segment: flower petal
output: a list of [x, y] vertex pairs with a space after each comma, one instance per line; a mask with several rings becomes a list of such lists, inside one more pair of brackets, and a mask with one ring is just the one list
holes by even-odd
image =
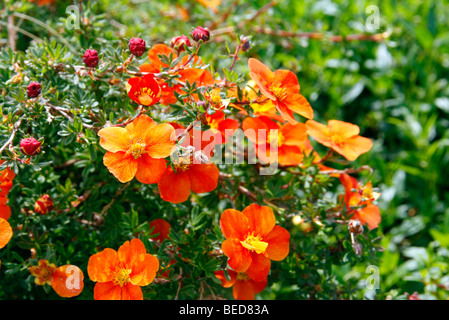
[[136, 159], [130, 154], [120, 151], [115, 153], [108, 152], [104, 155], [103, 162], [108, 169], [120, 182], [124, 183], [129, 181], [133, 179], [136, 173], [138, 166]]
[[127, 241], [120, 246], [117, 252], [117, 255], [121, 265], [126, 269], [133, 270], [137, 261], [138, 261], [140, 255], [144, 255], [146, 253], [146, 249], [142, 241], [139, 238], [135, 238], [130, 241]]
[[140, 286], [147, 286], [153, 281], [160, 266], [159, 261], [156, 257], [148, 253], [138, 256], [133, 267], [132, 271], [130, 275], [130, 282], [135, 285]]
[[203, 193], [210, 192], [216, 189], [218, 182], [220, 172], [218, 168], [215, 164], [211, 163], [212, 164], [192, 164], [190, 168], [186, 172], [190, 179], [191, 188], [193, 192], [198, 193]]
[[258, 60], [253, 58], [248, 59], [249, 75], [254, 82], [256, 83], [260, 90], [263, 95], [272, 100], [276, 100], [269, 90], [269, 88], [273, 82], [275, 77], [273, 72], [264, 64]]
[[329, 120], [328, 122], [328, 126], [329, 130], [332, 135], [337, 135], [345, 139], [351, 138], [351, 137], [359, 135], [360, 131], [359, 127], [357, 125], [350, 123], [338, 120]]
[[137, 159], [138, 166], [135, 177], [140, 182], [146, 184], [151, 184], [159, 182], [159, 181], [165, 172], [167, 168], [166, 160], [162, 159], [155, 159], [151, 158], [147, 153]]
[[248, 250], [243, 247], [238, 239], [233, 238], [225, 240], [222, 244], [222, 249], [224, 254], [229, 258], [228, 263], [233, 270], [237, 272], [244, 272], [248, 269], [251, 264], [251, 256]]
[[107, 248], [102, 251], [93, 255], [89, 258], [88, 263], [87, 271], [89, 276], [92, 281], [97, 282], [108, 282], [113, 280], [114, 270], [115, 272], [118, 262], [118, 256], [116, 251], [109, 248]]
[[334, 148], [337, 152], [344, 156], [347, 160], [352, 161], [356, 160], [360, 155], [370, 151], [374, 143], [368, 138], [360, 136], [357, 136], [352, 138], [345, 140], [341, 147], [342, 148]]
[[[310, 104], [305, 97], [300, 94], [288, 94], [287, 96], [282, 102], [289, 110], [302, 116], [308, 119], [313, 119], [314, 115], [313, 114], [313, 110]], [[281, 102], [278, 103], [281, 104]]]
[[11, 210], [9, 206], [5, 204], [0, 204], [0, 218], [7, 220], [10, 218], [11, 214]]
[[121, 300], [143, 300], [143, 294], [142, 289], [138, 286], [134, 285], [128, 282], [125, 286], [121, 287]]
[[152, 118], [147, 115], [143, 114], [134, 119], [131, 123], [127, 124], [125, 128], [131, 138], [141, 138], [145, 141], [146, 139], [149, 135], [152, 128], [156, 126], [156, 124]]
[[120, 127], [107, 127], [102, 129], [98, 132], [98, 136], [100, 136], [100, 145], [105, 149], [110, 152], [126, 151], [130, 140], [130, 135], [128, 131], [124, 128]]
[[5, 247], [12, 237], [13, 233], [13, 231], [9, 223], [9, 222], [2, 218], [0, 218], [0, 248], [1, 248]]
[[145, 140], [147, 147], [146, 149], [150, 157], [155, 158], [163, 158], [167, 157], [171, 155], [175, 149], [176, 137], [174, 128], [169, 124], [159, 124], [152, 128], [148, 136]]
[[166, 201], [173, 203], [180, 203], [185, 201], [189, 198], [191, 191], [191, 186], [189, 177], [186, 173], [182, 172], [175, 173], [171, 168], [169, 168], [158, 183], [158, 188], [161, 198]]
[[268, 275], [271, 267], [271, 261], [270, 259], [265, 257], [263, 254], [259, 254], [252, 252], [251, 255], [251, 264], [249, 267], [246, 271], [247, 275], [252, 279], [255, 281], [262, 281], [267, 278]]
[[255, 294], [251, 279], [246, 281], [242, 280], [236, 282], [233, 287], [233, 297], [237, 300], [254, 300], [255, 298]]
[[230, 279], [229, 280], [227, 279], [223, 270], [215, 271], [215, 276], [221, 281], [221, 285], [225, 288], [227, 288], [231, 287], [235, 284], [237, 279], [236, 280], [237, 273], [234, 271], [230, 269], [227, 269]]
[[267, 235], [271, 232], [274, 227], [276, 223], [275, 216], [271, 208], [267, 206], [261, 206], [257, 204], [251, 204], [245, 208], [242, 212], [247, 218], [250, 226], [250, 230], [254, 232], [255, 235], [259, 235], [263, 237], [263, 241], [266, 242], [265, 237]]
[[284, 259], [288, 255], [289, 251], [289, 245], [290, 233], [284, 228], [276, 225], [273, 229], [264, 239], [264, 241], [268, 242], [268, 246], [266, 250], [267, 255], [271, 260], [280, 261]]
[[51, 286], [59, 296], [67, 298], [78, 296], [82, 291], [84, 287], [84, 277], [83, 273], [80, 268], [74, 265], [64, 265], [57, 268], [53, 274], [52, 279]]
[[94, 300], [121, 300], [122, 296], [122, 289], [119, 285], [114, 285], [112, 281], [107, 281], [109, 282], [100, 282], [95, 284], [94, 291]]
[[359, 210], [358, 211], [356, 215], [359, 219], [362, 224], [367, 224], [369, 229], [376, 229], [381, 221], [381, 217], [379, 208], [375, 205], [370, 203], [368, 203], [365, 207]]
[[223, 234], [226, 239], [236, 238], [243, 241], [246, 236], [250, 230], [250, 226], [248, 218], [241, 212], [237, 210], [233, 209], [226, 209], [222, 214], [220, 220], [220, 227]]
[[295, 73], [289, 70], [277, 69], [279, 70], [274, 71], [274, 82], [276, 83], [280, 83], [281, 87], [287, 89], [285, 90], [289, 93], [299, 93], [300, 89], [300, 85], [299, 85], [297, 77]]
[[307, 138], [307, 129], [305, 125], [306, 124], [301, 123], [293, 124], [287, 123], [281, 127], [281, 132], [284, 138], [284, 145], [294, 146], [305, 143], [305, 142]]

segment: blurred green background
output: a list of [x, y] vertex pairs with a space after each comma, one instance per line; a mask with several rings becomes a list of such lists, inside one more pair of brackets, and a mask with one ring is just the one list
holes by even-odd
[[[209, 27], [214, 35], [212, 42], [201, 49], [202, 57], [218, 70], [231, 62], [226, 56], [225, 43], [233, 44], [240, 35], [251, 36], [251, 49], [242, 55], [236, 66], [238, 73], [247, 73], [246, 59], [250, 57], [258, 58], [273, 69], [286, 68], [297, 73], [303, 95], [307, 97], [315, 111], [315, 121], [326, 122], [330, 119], [338, 119], [360, 125], [362, 135], [372, 138], [375, 142], [373, 150], [362, 156], [354, 163], [355, 167], [366, 164], [373, 168], [372, 181], [382, 194], [378, 201], [382, 216], [379, 233], [383, 236], [382, 245], [384, 249], [380, 265], [380, 288], [374, 292], [367, 292], [367, 297], [382, 299], [400, 296], [417, 291], [422, 299], [448, 299], [449, 277], [448, 267], [449, 257], [449, 38], [448, 26], [449, 1], [418, 1], [412, 0], [384, 1], [280, 0], [275, 3], [266, 0], [240, 1], [223, 0], [216, 8], [207, 7], [196, 1], [97, 0], [91, 1], [89, 10], [96, 14], [89, 32], [99, 32], [105, 40], [140, 36], [150, 45], [165, 42], [175, 35], [187, 34], [197, 25]], [[74, 1], [57, 1], [55, 5], [36, 8], [25, 1], [18, 1], [16, 10], [38, 18], [52, 26], [66, 24], [67, 8]], [[53, 32], [23, 18], [20, 27], [39, 38], [54, 37]], [[365, 268], [351, 270], [334, 270], [349, 281], [365, 276]], [[17, 50], [25, 50], [33, 39], [18, 31]], [[384, 35], [378, 42], [371, 39], [345, 40], [348, 35]], [[6, 46], [7, 36], [5, 25], [1, 25], [1, 45]], [[104, 44], [90, 41], [83, 46], [100, 47]], [[324, 37], [314, 40], [309, 33], [319, 33]], [[5, 1], [6, 6], [14, 5], [12, 1]], [[332, 36], [343, 36], [339, 42]], [[73, 37], [79, 36], [73, 31]]]

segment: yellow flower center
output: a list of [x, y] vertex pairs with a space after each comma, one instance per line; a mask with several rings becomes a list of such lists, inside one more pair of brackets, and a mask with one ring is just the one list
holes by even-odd
[[39, 278], [44, 282], [49, 281], [53, 273], [52, 271], [45, 267], [39, 269]]
[[146, 87], [142, 87], [136, 94], [136, 96], [141, 104], [146, 105], [148, 105], [152, 103], [155, 98], [157, 98], [157, 96], [151, 89], [151, 88]]
[[279, 147], [280, 147], [284, 144], [285, 138], [283, 134], [278, 130], [277, 131], [277, 132], [273, 130], [270, 130], [267, 137], [267, 143], [269, 143], [271, 145], [276, 145]]
[[338, 134], [335, 134], [331, 136], [331, 140], [334, 144], [339, 145], [341, 145], [344, 141], [345, 140], [342, 136]]
[[216, 130], [218, 130], [218, 127], [219, 121], [218, 121], [215, 119], [211, 119], [208, 121], [208, 125], [209, 125], [211, 129]]
[[190, 168], [192, 164], [192, 160], [191, 156], [182, 156], [184, 157], [180, 157], [177, 159], [173, 160], [173, 164], [176, 172], [184, 172]]
[[142, 139], [138, 139], [136, 140], [131, 141], [130, 146], [128, 150], [128, 152], [132, 154], [135, 159], [139, 158], [140, 157], [147, 152], [145, 151], [146, 145]]
[[122, 287], [127, 284], [130, 280], [130, 276], [131, 270], [122, 268], [119, 269], [119, 270], [115, 272], [113, 279], [113, 281], [114, 285], [118, 285], [121, 287]]
[[212, 94], [211, 99], [212, 104], [217, 105], [221, 104], [222, 100], [220, 94], [214, 93], [216, 94]]
[[270, 86], [270, 90], [277, 100], [282, 101], [286, 98], [287, 94], [286, 89], [282, 87], [280, 83], [274, 83], [274, 84]]
[[268, 243], [260, 240], [264, 239], [259, 235], [255, 236], [253, 231], [245, 237], [244, 241], [240, 241], [241, 245], [250, 251], [254, 251], [258, 254], [263, 253], [265, 252], [268, 245]]
[[242, 281], [246, 281], [250, 280], [250, 278], [246, 273], [242, 273], [241, 271], [241, 273], [237, 273], [236, 278], [237, 280]]

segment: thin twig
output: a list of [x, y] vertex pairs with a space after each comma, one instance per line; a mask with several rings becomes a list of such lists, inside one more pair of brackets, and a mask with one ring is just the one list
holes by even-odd
[[23, 118], [19, 118], [19, 119], [14, 125], [13, 129], [9, 138], [6, 142], [0, 149], [0, 154], [9, 146], [10, 146], [13, 141], [14, 138], [23, 120]]

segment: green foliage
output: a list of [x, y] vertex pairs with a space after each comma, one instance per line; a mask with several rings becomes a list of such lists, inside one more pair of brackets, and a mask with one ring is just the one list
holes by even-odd
[[[72, 264], [79, 266], [85, 275], [85, 287], [78, 299], [93, 299], [93, 283], [87, 275], [88, 258], [106, 247], [116, 249], [127, 240], [140, 237], [148, 251], [159, 259], [162, 267], [170, 265], [168, 278], [144, 288], [144, 297], [151, 299], [205, 299], [219, 296], [232, 299], [232, 289], [223, 289], [213, 272], [226, 267], [227, 258], [218, 252], [224, 239], [219, 226], [220, 215], [227, 207], [242, 210], [253, 202], [272, 205], [278, 223], [290, 231], [290, 255], [281, 262], [273, 262], [267, 288], [257, 296], [262, 299], [404, 299], [416, 290], [423, 299], [447, 299], [449, 231], [449, 181], [449, 119], [449, 53], [447, 23], [449, 5], [443, 0], [423, 2], [404, 0], [387, 3], [380, 1], [280, 1], [266, 11], [258, 12], [267, 1], [223, 1], [216, 12], [193, 1], [117, 1], [107, 0], [83, 1], [79, 29], [69, 27], [67, 8], [74, 1], [58, 1], [52, 6], [38, 6], [25, 0], [5, 1], [0, 16], [0, 113], [2, 117], [0, 146], [10, 137], [14, 124], [20, 122], [11, 150], [5, 149], [1, 156], [17, 175], [8, 197], [14, 236], [5, 248], [0, 250], [0, 299], [62, 299], [50, 288], [37, 286], [28, 270], [39, 259], [47, 259], [57, 265]], [[199, 24], [214, 29], [212, 41], [202, 45], [199, 53], [207, 69], [241, 85], [248, 79], [247, 59], [253, 57], [261, 60], [273, 70], [280, 68], [292, 70], [298, 75], [302, 93], [313, 106], [316, 120], [323, 123], [332, 118], [359, 124], [362, 135], [375, 140], [373, 149], [353, 163], [331, 163], [336, 168], [371, 166], [372, 173], [359, 175], [361, 181], [372, 181], [382, 194], [378, 201], [382, 217], [379, 228], [355, 237], [363, 252], [356, 254], [346, 225], [327, 218], [326, 209], [337, 207], [342, 190], [338, 179], [320, 174], [317, 166], [305, 159], [306, 166], [288, 172], [279, 170], [273, 176], [259, 176], [256, 167], [250, 164], [220, 165], [220, 171], [233, 178], [221, 178], [217, 190], [204, 195], [192, 194], [188, 202], [176, 205], [161, 200], [156, 185], [145, 185], [134, 180], [124, 185], [116, 180], [102, 163], [103, 152], [96, 131], [107, 124], [122, 122], [139, 114], [135, 104], [127, 97], [125, 84], [130, 75], [113, 71], [124, 64], [130, 54], [126, 44], [130, 37], [143, 37], [149, 46], [168, 42], [174, 36], [188, 33]], [[146, 112], [158, 123], [173, 121], [188, 125], [205, 111], [201, 105], [183, 103], [183, 97], [202, 91], [193, 83], [188, 83], [168, 114], [151, 108]], [[12, 160], [21, 139], [30, 136], [43, 138], [42, 152], [27, 164]], [[171, 223], [170, 239], [158, 244], [152, 240], [148, 222], [158, 218], [165, 219]], [[99, 51], [101, 64], [90, 76], [83, 67], [82, 55], [88, 47]], [[43, 216], [33, 213], [36, 198], [45, 193], [55, 199], [55, 209]], [[380, 8], [380, 26], [374, 31], [368, 31], [365, 23], [370, 14], [365, 11], [370, 4]], [[233, 70], [229, 70], [240, 35], [251, 36], [251, 49], [240, 53]], [[41, 98], [30, 103], [25, 93], [28, 81], [39, 81], [43, 89]], [[367, 290], [368, 266], [378, 266], [380, 273], [380, 289]], [[15, 52], [8, 47], [8, 16], [13, 16], [18, 27]], [[145, 53], [127, 66], [134, 73], [148, 59]], [[386, 36], [378, 41], [349, 39], [353, 34]], [[305, 220], [300, 224], [293, 222], [297, 214]], [[310, 33], [321, 33], [324, 38], [314, 39]], [[313, 145], [323, 157], [324, 147]], [[238, 186], [243, 186], [254, 193], [250, 196]], [[188, 15], [183, 21], [181, 8], [185, 8]], [[331, 38], [338, 35], [343, 37], [342, 42]], [[175, 66], [177, 58], [166, 63]]]

